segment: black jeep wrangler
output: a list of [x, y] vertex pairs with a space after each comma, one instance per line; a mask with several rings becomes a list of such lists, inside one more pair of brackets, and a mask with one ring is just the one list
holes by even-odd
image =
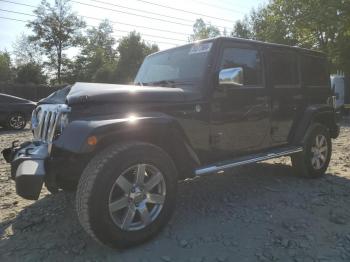
[[339, 135], [339, 128], [335, 119], [334, 105], [326, 59], [322, 53], [293, 47], [226, 37], [220, 37], [189, 44], [153, 54], [147, 57], [140, 68], [133, 85], [78, 83], [54, 93], [39, 103], [32, 116], [33, 141], [19, 145], [15, 143], [3, 152], [5, 159], [12, 164], [12, 177], [16, 182], [17, 194], [28, 199], [38, 199], [43, 183], [51, 191], [76, 189], [76, 207], [79, 219], [85, 230], [96, 240], [113, 247], [125, 247], [145, 241], [156, 234], [169, 221], [175, 205], [177, 181], [192, 177], [225, 172], [235, 167], [283, 156], [290, 156], [297, 175], [312, 178], [318, 177], [325, 173], [330, 160], [332, 147], [331, 140]]

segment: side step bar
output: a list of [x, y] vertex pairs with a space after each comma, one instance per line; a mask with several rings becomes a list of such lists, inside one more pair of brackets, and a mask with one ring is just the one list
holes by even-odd
[[219, 162], [211, 165], [199, 168], [195, 170], [195, 175], [200, 176], [210, 174], [214, 174], [228, 170], [235, 167], [244, 165], [258, 162], [271, 159], [294, 154], [303, 151], [303, 147], [292, 146], [286, 147], [275, 149], [265, 152], [247, 156], [241, 157], [234, 159], [226, 161]]

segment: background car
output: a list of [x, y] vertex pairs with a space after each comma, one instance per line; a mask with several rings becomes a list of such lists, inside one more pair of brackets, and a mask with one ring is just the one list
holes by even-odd
[[20, 130], [24, 128], [29, 120], [30, 120], [32, 111], [36, 107], [36, 103], [32, 101], [17, 97], [5, 94], [0, 94], [0, 125], [7, 128], [14, 130]]

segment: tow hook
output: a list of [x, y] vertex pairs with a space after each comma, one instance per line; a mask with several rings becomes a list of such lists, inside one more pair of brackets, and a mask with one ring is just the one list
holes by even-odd
[[19, 142], [20, 141], [16, 140], [12, 142], [12, 146], [10, 148], [6, 148], [1, 151], [1, 152], [3, 155], [3, 156], [7, 163], [9, 163], [11, 162], [16, 151], [20, 148], [19, 146]]

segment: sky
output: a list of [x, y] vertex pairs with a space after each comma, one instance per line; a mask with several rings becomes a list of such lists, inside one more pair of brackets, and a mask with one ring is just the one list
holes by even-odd
[[[219, 0], [215, 1], [207, 0], [176, 0], [170, 1], [152, 0], [71, 0], [72, 10], [79, 16], [83, 16], [88, 26], [96, 26], [100, 23], [102, 19], [107, 19], [113, 22], [114, 31], [114, 35], [117, 39], [128, 34], [128, 32], [135, 30], [140, 33], [143, 39], [150, 43], [157, 43], [161, 50], [184, 44], [187, 42], [189, 36], [192, 32], [192, 26], [197, 18], [201, 18], [206, 22], [219, 27], [221, 31], [226, 28], [227, 32], [231, 32], [234, 22], [248, 14], [252, 8], [256, 8], [268, 2], [268, 0]], [[21, 33], [29, 35], [32, 31], [25, 27], [26, 22], [8, 20], [3, 18], [8, 18], [27, 21], [33, 19], [33, 10], [40, 4], [41, 0], [0, 0], [0, 51], [6, 50], [11, 52], [13, 44]], [[48, 0], [52, 4], [55, 0]], [[12, 13], [8, 11], [18, 12], [20, 13]]]

